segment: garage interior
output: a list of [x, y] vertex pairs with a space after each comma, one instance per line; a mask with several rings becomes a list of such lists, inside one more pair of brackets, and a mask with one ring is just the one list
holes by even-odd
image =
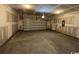
[[77, 4], [0, 4], [0, 54], [64, 54], [79, 53], [79, 5]]

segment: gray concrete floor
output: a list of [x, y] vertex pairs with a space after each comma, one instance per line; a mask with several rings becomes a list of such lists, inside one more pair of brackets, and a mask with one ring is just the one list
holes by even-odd
[[79, 52], [79, 39], [74, 38], [60, 33], [52, 31], [46, 30], [42, 31], [20, 31], [15, 34], [7, 43], [0, 48], [0, 53], [14, 53], [14, 54], [18, 53], [19, 55], [19, 53], [23, 54], [27, 53], [25, 54], [44, 54], [59, 53], [68, 53], [75, 52]]

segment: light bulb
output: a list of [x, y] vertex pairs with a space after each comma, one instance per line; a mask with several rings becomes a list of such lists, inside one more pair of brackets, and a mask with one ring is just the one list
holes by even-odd
[[43, 16], [42, 14], [42, 18], [45, 18], [44, 14]]

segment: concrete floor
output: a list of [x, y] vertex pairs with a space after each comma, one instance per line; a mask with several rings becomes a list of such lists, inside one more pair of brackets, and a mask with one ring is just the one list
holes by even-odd
[[17, 54], [21, 53], [25, 54], [23, 53], [30, 54], [43, 54], [58, 53], [68, 53], [75, 52], [79, 52], [79, 40], [75, 38], [62, 34], [57, 32], [46, 30], [42, 31], [20, 31], [15, 34], [7, 43], [0, 48], [0, 53], [19, 53]]

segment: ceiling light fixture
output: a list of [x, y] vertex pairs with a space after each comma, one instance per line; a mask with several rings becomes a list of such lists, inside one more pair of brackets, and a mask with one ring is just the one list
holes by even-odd
[[59, 10], [53, 13], [58, 14], [59, 14], [63, 12], [63, 10]]
[[30, 9], [33, 7], [30, 5], [23, 5], [25, 8]]

